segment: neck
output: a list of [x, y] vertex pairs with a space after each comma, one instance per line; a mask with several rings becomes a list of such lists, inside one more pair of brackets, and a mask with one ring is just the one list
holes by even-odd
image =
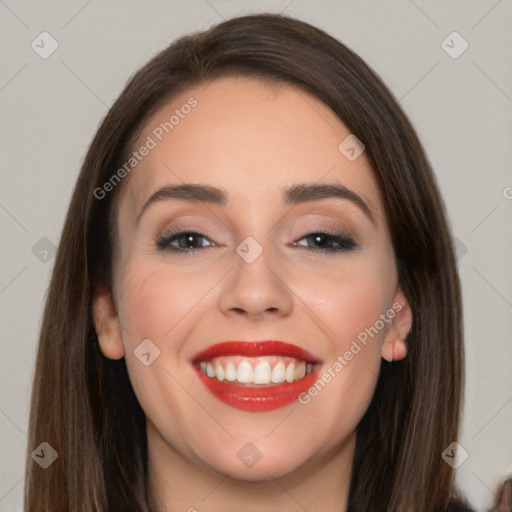
[[265, 481], [249, 481], [237, 480], [219, 472], [207, 465], [196, 464], [185, 458], [162, 438], [149, 420], [147, 424], [148, 446], [148, 473], [150, 505], [152, 512], [212, 512], [221, 510], [225, 512], [259, 512], [263, 510], [278, 510], [282, 512], [295, 512], [299, 510], [321, 510], [325, 512], [346, 512], [356, 437], [355, 433], [329, 453], [313, 458], [283, 477], [275, 478], [269, 473]]

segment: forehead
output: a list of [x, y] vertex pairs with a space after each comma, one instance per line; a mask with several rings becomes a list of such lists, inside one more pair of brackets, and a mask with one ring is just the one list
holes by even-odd
[[363, 195], [378, 214], [380, 199], [370, 164], [364, 152], [352, 162], [339, 150], [339, 145], [350, 135], [350, 131], [331, 109], [317, 98], [297, 87], [284, 84], [275, 84], [249, 77], [225, 77], [191, 88], [174, 98], [158, 110], [145, 125], [134, 147], [136, 151], [144, 146], [150, 148], [130, 174], [126, 194], [132, 215], [136, 215], [147, 197], [159, 187], [186, 182], [212, 184], [229, 191], [229, 196], [239, 201], [263, 204], [280, 199], [280, 190], [292, 183], [316, 183], [336, 181]]

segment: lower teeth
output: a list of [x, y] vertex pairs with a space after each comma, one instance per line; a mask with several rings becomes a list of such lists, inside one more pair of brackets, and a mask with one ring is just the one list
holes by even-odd
[[[273, 383], [271, 382], [267, 384], [266, 384], [244, 383], [237, 380], [232, 381], [228, 381], [226, 380], [220, 381], [214, 377], [211, 377], [212, 379], [217, 380], [220, 382], [227, 382], [238, 386], [245, 387], [257, 388], [266, 387], [273, 387], [278, 386], [282, 384], [286, 384], [286, 383], [290, 384], [292, 383], [286, 381], [286, 380], [280, 383]], [[295, 380], [292, 382], [297, 382], [303, 379], [297, 379], [299, 380]]]

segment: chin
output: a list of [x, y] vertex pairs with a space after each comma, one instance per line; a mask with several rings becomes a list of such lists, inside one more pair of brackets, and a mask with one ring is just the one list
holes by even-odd
[[290, 441], [289, 445], [260, 442], [257, 446], [250, 441], [232, 442], [232, 448], [225, 448], [202, 457], [203, 462], [220, 474], [229, 475], [229, 479], [251, 482], [264, 482], [285, 476], [301, 468], [313, 455], [298, 453], [294, 444]]

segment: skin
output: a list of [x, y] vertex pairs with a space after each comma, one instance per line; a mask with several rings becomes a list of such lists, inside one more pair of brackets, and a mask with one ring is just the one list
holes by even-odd
[[[370, 403], [383, 357], [389, 361], [406, 357], [405, 339], [412, 325], [411, 310], [398, 283], [395, 258], [384, 215], [383, 203], [366, 154], [351, 162], [337, 148], [351, 132], [324, 103], [299, 88], [242, 77], [227, 77], [187, 90], [160, 109], [146, 124], [135, 147], [140, 147], [156, 127], [193, 96], [199, 104], [140, 162], [130, 175], [117, 212], [119, 247], [115, 255], [113, 290], [98, 286], [94, 298], [94, 320], [102, 353], [115, 360], [125, 356], [132, 385], [147, 418], [150, 499], [155, 511], [200, 511], [321, 510], [338, 512], [346, 507], [358, 423]], [[306, 406], [295, 402], [268, 412], [241, 411], [222, 402], [206, 391], [189, 362], [196, 353], [220, 341], [283, 340], [307, 349], [323, 361], [320, 375], [348, 350], [359, 334], [374, 324], [395, 303], [401, 309]], [[282, 205], [281, 188], [298, 183], [323, 183], [336, 181], [361, 196], [373, 212], [374, 222], [356, 205], [347, 199], [323, 199], [292, 206]], [[224, 188], [229, 194], [229, 207], [181, 200], [155, 202], [136, 220], [144, 202], [161, 186], [183, 182], [200, 183]], [[185, 248], [204, 247], [195, 254], [181, 255], [156, 249], [155, 239], [173, 229], [198, 231], [205, 236]], [[311, 251], [325, 246], [307, 234], [328, 231], [353, 235], [357, 250], [334, 253]], [[147, 337], [160, 349], [160, 356], [149, 366], [142, 365], [133, 351]], [[234, 250], [249, 235], [261, 245], [263, 253], [249, 265]], [[249, 441], [258, 448], [262, 458], [250, 468], [241, 462], [236, 453]]]

